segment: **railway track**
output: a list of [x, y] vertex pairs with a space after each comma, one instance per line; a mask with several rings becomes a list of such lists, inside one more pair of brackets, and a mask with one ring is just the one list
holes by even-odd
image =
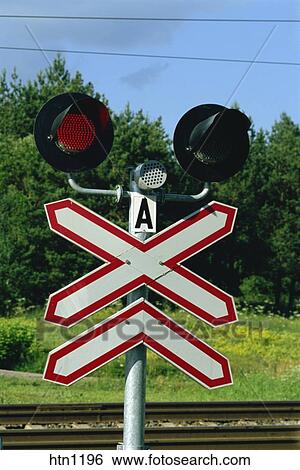
[[[146, 420], [148, 424], [145, 437], [146, 447], [152, 449], [188, 450], [215, 449], [300, 449], [300, 425], [296, 424], [300, 418], [300, 401], [288, 402], [212, 402], [208, 403], [188, 402], [177, 403], [173, 402], [154, 402], [146, 404]], [[3, 449], [115, 449], [122, 440], [123, 403], [86, 403], [82, 404], [0, 405], [0, 436]], [[163, 425], [169, 420], [168, 427], [153, 427], [156, 421]], [[246, 420], [246, 425], [241, 426], [238, 420]], [[199, 420], [203, 423], [200, 427]]]
[[[184, 427], [162, 428], [147, 428], [145, 439], [146, 448], [153, 449], [186, 450], [191, 449], [195, 450], [208, 449], [300, 449], [300, 426], [287, 425], [283, 426], [275, 426], [211, 427]], [[93, 429], [49, 429], [27, 430], [8, 430], [0, 431], [3, 448], [12, 450], [31, 449], [76, 449], [115, 449], [122, 439], [122, 428], [95, 428]]]
[[[244, 420], [269, 420], [273, 421], [284, 420], [300, 420], [300, 401], [289, 401], [285, 402], [270, 401], [266, 402], [211, 402], [207, 403], [199, 402], [149, 402], [146, 406], [146, 421], [182, 421], [186, 422], [198, 420], [222, 422]], [[24, 426], [28, 424], [34, 425], [80, 423], [97, 423], [118, 422], [123, 420], [123, 403], [85, 403], [83, 404], [50, 404], [0, 405], [0, 426], [20, 425]]]

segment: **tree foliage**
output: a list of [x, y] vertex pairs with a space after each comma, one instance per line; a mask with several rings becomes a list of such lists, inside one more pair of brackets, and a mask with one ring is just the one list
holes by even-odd
[[[260, 130], [254, 134], [249, 158], [242, 172], [215, 188], [217, 197], [239, 207], [236, 231], [236, 236], [228, 241], [231, 246], [230, 259], [234, 261], [235, 272], [238, 272], [237, 288], [244, 282], [253, 275], [262, 276], [271, 288], [275, 310], [291, 311], [294, 307], [297, 288], [297, 258], [299, 254], [299, 239], [296, 235], [299, 231], [299, 217], [297, 217], [297, 209], [299, 198], [299, 182], [300, 128], [283, 112], [279, 121], [275, 123], [270, 133]], [[269, 293], [263, 281], [261, 286], [267, 298]]]
[[[59, 55], [48, 68], [38, 74], [35, 80], [23, 83], [14, 71], [9, 81], [5, 72], [0, 75], [0, 300], [0, 314], [8, 313], [22, 298], [26, 304], [43, 304], [50, 293], [58, 289], [97, 266], [97, 260], [50, 231], [43, 207], [44, 203], [68, 197], [72, 197], [125, 228], [127, 224], [128, 202], [124, 201], [118, 205], [113, 200], [74, 194], [67, 183], [65, 174], [53, 170], [38, 154], [32, 134], [34, 118], [44, 103], [56, 94], [69, 91], [86, 93], [103, 101], [108, 105], [106, 98], [95, 91], [92, 83], [85, 83], [79, 71], [73, 77], [66, 68], [65, 62]], [[299, 128], [285, 113], [269, 132], [252, 130], [250, 156], [243, 171], [225, 182], [212, 185], [212, 193], [208, 200], [215, 199], [239, 207], [237, 224], [233, 234], [187, 262], [189, 267], [231, 293], [253, 300], [264, 298], [273, 302], [275, 308], [289, 313], [293, 309], [297, 292], [297, 254], [299, 250], [297, 213], [300, 137]], [[192, 193], [200, 192], [201, 185], [183, 173], [176, 162], [171, 150], [171, 143], [163, 128], [160, 118], [153, 121], [142, 111], [133, 112], [128, 104], [121, 113], [111, 112], [115, 130], [114, 144], [109, 157], [95, 170], [80, 174], [79, 181], [82, 186], [112, 188], [119, 184], [128, 187], [129, 167], [150, 159], [162, 160], [168, 171], [168, 191]], [[168, 203], [160, 208], [159, 229], [200, 207], [201, 203], [194, 205]]]

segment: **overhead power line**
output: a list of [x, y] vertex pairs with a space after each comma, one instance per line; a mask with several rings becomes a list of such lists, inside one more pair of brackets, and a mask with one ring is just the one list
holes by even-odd
[[[165, 55], [131, 53], [112, 52], [79, 50], [63, 49], [42, 48], [44, 49], [29, 47], [1, 46], [0, 45], [0, 50], [5, 50], [41, 52], [65, 53], [94, 55], [111, 56], [132, 57], [141, 58], [150, 58], [167, 59], [184, 60], [203, 61], [220, 62], [243, 63], [252, 63], [253, 61], [249, 59], [214, 58], [206, 57]], [[258, 60], [253, 63], [257, 64], [278, 65], [299, 66], [300, 62], [269, 61], [265, 60]]]
[[267, 18], [262, 19], [234, 18], [181, 18], [171, 17], [167, 18], [155, 17], [127, 17], [105, 16], [71, 16], [49, 15], [29, 15], [7, 14], [0, 14], [0, 18], [23, 19], [44, 19], [67, 20], [101, 20], [106, 21], [146, 21], [169, 22], [238, 22], [261, 23], [300, 23], [300, 19], [277, 19], [279, 18], [271, 19]]

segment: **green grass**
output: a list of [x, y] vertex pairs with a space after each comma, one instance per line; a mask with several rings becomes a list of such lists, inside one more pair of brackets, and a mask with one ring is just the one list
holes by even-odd
[[[289, 320], [273, 315], [265, 316], [259, 309], [239, 309], [239, 323], [214, 329], [183, 311], [164, 311], [170, 316], [230, 359], [234, 384], [214, 390], [206, 389], [153, 353], [148, 351], [147, 376], [147, 401], [181, 401], [254, 400], [300, 400], [300, 379], [299, 374], [300, 354], [299, 347], [300, 317], [295, 317]], [[124, 357], [120, 357], [70, 387], [50, 383], [42, 380], [5, 377], [0, 377], [0, 402], [5, 403], [84, 402], [122, 401], [124, 384]], [[111, 315], [121, 305], [117, 305], [97, 314], [77, 326], [67, 329], [41, 322], [42, 312], [38, 311], [32, 313], [26, 317], [35, 318], [37, 322], [38, 353], [27, 363], [19, 365], [18, 369], [34, 372], [42, 372], [49, 351], [99, 321]]]
[[[209, 391], [179, 372], [172, 374], [147, 378], [147, 401], [235, 401], [243, 400], [247, 401], [268, 400], [299, 400], [300, 379], [298, 374], [289, 374], [279, 377], [271, 377], [266, 373], [255, 373], [247, 375], [235, 374], [233, 385]], [[50, 383], [42, 380], [1, 377], [0, 402], [5, 404], [14, 403], [50, 403], [73, 402], [100, 402], [123, 401], [124, 377], [110, 377], [98, 375], [94, 377], [81, 380], [69, 387]]]

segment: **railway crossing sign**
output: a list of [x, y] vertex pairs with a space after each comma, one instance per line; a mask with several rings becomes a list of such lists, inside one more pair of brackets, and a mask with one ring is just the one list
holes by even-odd
[[[51, 295], [46, 309], [45, 320], [69, 327], [123, 296], [144, 285], [167, 298], [213, 326], [229, 323], [237, 319], [232, 297], [181, 265], [181, 262], [224, 237], [232, 231], [237, 209], [214, 201], [145, 241], [141, 240], [71, 199], [66, 199], [45, 205], [50, 228], [57, 233], [104, 261], [103, 265]], [[228, 360], [218, 352], [173, 321], [146, 300], [141, 297], [121, 311], [50, 352], [44, 376], [46, 380], [69, 385], [141, 343], [153, 350], [206, 387], [213, 388], [233, 383]]]
[[[130, 198], [129, 213], [129, 233], [71, 199], [67, 199], [47, 204], [46, 211], [50, 227], [53, 231], [91, 253], [102, 261], [99, 267], [49, 296], [45, 320], [67, 327], [71, 326], [127, 294], [127, 307], [106, 320], [50, 352], [44, 376], [46, 380], [69, 385], [126, 351], [124, 406], [124, 449], [144, 449], [144, 441], [146, 346], [156, 352], [209, 389], [232, 383], [228, 360], [219, 353], [174, 322], [143, 298], [146, 286], [214, 327], [236, 321], [234, 302], [232, 297], [182, 265], [185, 260], [231, 233], [236, 215], [236, 208], [216, 202], [212, 202], [150, 238], [150, 234], [156, 233], [156, 191], [166, 182], [167, 171], [157, 159], [144, 162], [130, 171], [129, 191], [86, 188], [79, 186], [70, 172], [93, 168], [104, 160], [111, 148], [114, 130], [105, 105], [86, 95], [69, 93], [52, 98], [41, 110], [36, 119], [34, 132], [37, 145], [44, 159], [55, 168], [67, 172], [69, 185], [78, 192], [90, 194]], [[249, 152], [249, 138], [247, 132], [251, 123], [243, 113], [213, 104], [207, 104], [193, 107], [179, 120], [174, 135], [174, 151], [179, 164], [195, 178], [206, 183], [199, 194], [162, 194], [164, 200], [182, 202], [198, 201], [207, 196], [210, 181], [222, 181], [237, 172], [243, 164]]]
[[140, 298], [119, 312], [55, 349], [49, 355], [44, 375], [44, 379], [57, 382], [66, 385], [70, 385], [84, 376], [107, 363], [136, 346], [142, 343], [206, 387], [213, 388], [223, 386], [232, 382], [228, 359], [183, 328], [164, 314], [145, 299]]
[[223, 291], [181, 265], [182, 262], [224, 237], [232, 231], [236, 213], [236, 208], [217, 202], [212, 202], [143, 242], [109, 221], [71, 199], [65, 199], [45, 205], [50, 228], [55, 232], [78, 245], [100, 259], [106, 261], [103, 265], [73, 282], [50, 296], [45, 315], [45, 320], [65, 326], [71, 326], [139, 287], [145, 285], [211, 325], [216, 326], [236, 321], [236, 315], [233, 298]]

